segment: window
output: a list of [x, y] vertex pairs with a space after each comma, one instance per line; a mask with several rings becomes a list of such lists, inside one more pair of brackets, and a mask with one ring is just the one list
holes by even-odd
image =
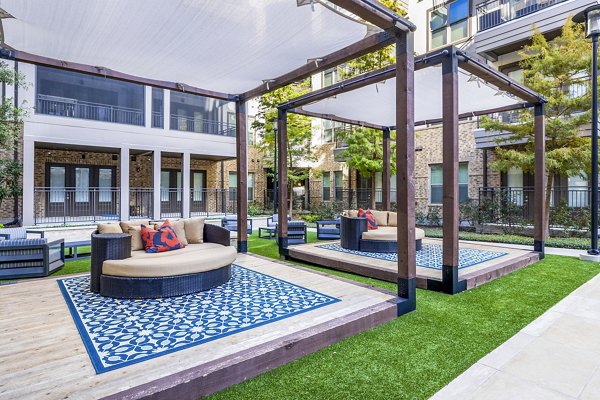
[[341, 171], [334, 171], [334, 178], [335, 196], [335, 200], [338, 201], [343, 201], [343, 172]]
[[144, 116], [145, 98], [143, 85], [120, 81], [112, 79], [46, 67], [37, 66], [36, 95], [36, 113], [56, 116], [125, 124], [143, 126], [145, 122]]
[[523, 206], [523, 172], [520, 168], [512, 167], [507, 172], [506, 179], [507, 177], [508, 197], [513, 203], [518, 206]]
[[323, 123], [323, 131], [322, 142], [325, 143], [330, 143], [334, 141], [334, 122], [330, 120], [324, 120]]
[[329, 172], [325, 172], [323, 173], [322, 182], [323, 189], [322, 192], [322, 196], [324, 201], [329, 201], [330, 199], [330, 184], [331, 186], [330, 178], [330, 174]]
[[462, 40], [468, 37], [469, 31], [469, 0], [456, 0], [446, 5], [439, 7], [431, 11], [429, 17], [429, 24], [431, 33], [430, 40], [430, 49], [434, 49], [442, 46]]
[[247, 131], [248, 135], [247, 139], [248, 145], [254, 145], [255, 143], [255, 130], [253, 126], [254, 122], [256, 121], [256, 117], [248, 117], [248, 126]]
[[235, 172], [229, 172], [229, 200], [236, 200], [237, 184], [237, 173]]
[[152, 110], [151, 127], [156, 128], [163, 128], [163, 121], [164, 99], [164, 89], [152, 88]]
[[329, 86], [337, 82], [337, 77], [338, 73], [337, 72], [337, 68], [334, 68], [324, 71], [323, 76], [323, 87]]
[[587, 177], [584, 173], [584, 175], [579, 175], [568, 177], [568, 207], [575, 207], [579, 208], [584, 207], [588, 207], [588, 182]]
[[253, 201], [254, 199], [254, 173], [248, 173], [247, 185], [248, 193], [248, 201]]
[[189, 93], [185, 93], [172, 91], [170, 98], [170, 108], [171, 112], [170, 121], [170, 129], [175, 130], [229, 136], [235, 136], [235, 113], [230, 111], [233, 109], [233, 103], [221, 100], [211, 99], [201, 96]]
[[[434, 164], [430, 166], [430, 204], [443, 204], [443, 169], [442, 164]], [[464, 202], [468, 200], [468, 163], [459, 163], [459, 202]]]

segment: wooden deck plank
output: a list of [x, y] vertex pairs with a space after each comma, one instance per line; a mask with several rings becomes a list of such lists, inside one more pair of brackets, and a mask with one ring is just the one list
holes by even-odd
[[[181, 385], [191, 380], [201, 385], [206, 393], [236, 382], [277, 365], [299, 357], [349, 335], [395, 318], [396, 306], [393, 301], [397, 298], [392, 294], [292, 266], [249, 255], [240, 255], [235, 262], [240, 265], [334, 297], [341, 298], [340, 302], [216, 340], [98, 375], [94, 369], [55, 279], [34, 280], [0, 287], [0, 361], [0, 374], [3, 378], [0, 384], [0, 398], [20, 399], [77, 397], [95, 399], [127, 394], [130, 398], [143, 398], [145, 394], [155, 393], [158, 397], [171, 398], [173, 394], [180, 394]], [[226, 369], [217, 369], [218, 364]]]

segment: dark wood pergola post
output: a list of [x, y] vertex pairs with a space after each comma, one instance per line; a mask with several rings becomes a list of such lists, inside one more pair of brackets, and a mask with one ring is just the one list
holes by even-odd
[[455, 55], [455, 50], [452, 46], [450, 53], [442, 63], [443, 143], [443, 246], [441, 291], [450, 294], [454, 294], [466, 289], [466, 281], [459, 282], [458, 277], [459, 253], [459, 189], [458, 185], [459, 165], [459, 132], [458, 93], [458, 61]]
[[288, 138], [287, 131], [287, 109], [283, 108], [278, 108], [278, 134], [277, 138], [278, 156], [278, 170], [277, 174], [279, 182], [277, 187], [278, 193], [278, 217], [277, 232], [279, 251], [280, 256], [284, 257], [288, 257], [288, 222], [287, 218], [288, 214], [288, 181], [287, 160], [288, 156], [287, 145]]
[[383, 164], [382, 173], [382, 209], [385, 211], [390, 211], [391, 206], [390, 183], [391, 173], [390, 175], [391, 163], [391, 152], [390, 129], [387, 127], [383, 127], [383, 155], [382, 160]]
[[248, 203], [247, 178], [248, 174], [247, 155], [247, 131], [246, 108], [246, 103], [241, 99], [236, 102], [236, 155], [237, 177], [237, 191], [236, 195], [237, 209], [237, 248], [238, 252], [247, 253], [247, 209]]
[[416, 310], [416, 258], [415, 235], [415, 201], [414, 168], [414, 63], [413, 37], [412, 33], [397, 33], [396, 42], [396, 53], [397, 57], [396, 72], [396, 137], [397, 221], [398, 265], [398, 295], [403, 301], [398, 304], [398, 316]]
[[534, 148], [535, 154], [534, 187], [534, 250], [540, 253], [540, 258], [544, 258], [545, 252], [545, 238], [547, 229], [545, 216], [546, 212], [545, 194], [547, 178], [545, 164], [545, 110], [544, 103], [540, 102], [534, 106]]

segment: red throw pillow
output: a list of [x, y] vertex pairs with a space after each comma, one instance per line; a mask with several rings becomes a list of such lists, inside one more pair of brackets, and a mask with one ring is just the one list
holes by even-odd
[[177, 237], [174, 230], [170, 224], [169, 220], [166, 220], [158, 230], [151, 229], [145, 225], [141, 224], [141, 235], [145, 250], [148, 253], [156, 253], [179, 249], [184, 247]]
[[366, 217], [367, 221], [367, 226], [368, 230], [374, 230], [378, 229], [378, 227], [373, 214], [370, 209], [366, 211], [361, 208], [360, 208], [358, 212], [358, 216], [359, 218]]

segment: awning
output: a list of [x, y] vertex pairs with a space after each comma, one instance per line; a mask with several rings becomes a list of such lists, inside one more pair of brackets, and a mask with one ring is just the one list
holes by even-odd
[[[396, 80], [393, 78], [336, 95], [301, 107], [306, 111], [376, 124], [382, 126], [396, 126]], [[469, 72], [459, 69], [459, 93], [458, 98], [459, 114], [471, 113], [508, 106], [526, 102], [501, 90]], [[442, 117], [442, 69], [440, 64], [415, 71], [414, 101], [415, 105], [415, 121], [435, 120]]]
[[146, 78], [183, 83], [200, 88], [233, 94], [242, 93], [314, 59], [321, 57], [364, 38], [368, 27], [318, 3], [297, 6], [296, 0], [220, 0], [216, 1], [188, 0], [3, 0], [0, 7], [15, 18], [2, 18], [6, 46], [40, 56], [106, 68]]

